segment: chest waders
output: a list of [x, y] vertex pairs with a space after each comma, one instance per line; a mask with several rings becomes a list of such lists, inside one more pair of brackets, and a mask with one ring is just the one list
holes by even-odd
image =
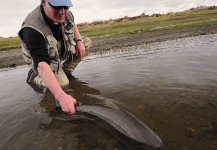
[[[25, 61], [30, 67], [31, 69], [28, 76], [27, 81], [28, 83], [32, 83], [43, 87], [46, 87], [41, 78], [38, 74], [36, 68], [34, 68], [34, 63], [31, 56], [29, 51], [26, 46], [21, 35], [22, 31], [23, 28], [28, 27], [29, 27], [37, 31], [42, 34], [46, 42], [47, 50], [48, 48], [48, 53], [51, 59], [50, 67], [51, 69], [54, 73], [57, 79], [57, 80], [62, 87], [68, 85], [69, 81], [65, 73], [66, 72], [71, 73], [74, 69], [78, 63], [79, 62], [74, 62], [75, 58], [72, 57], [74, 57], [76, 52], [75, 47], [76, 47], [76, 43], [74, 40], [74, 22], [72, 14], [69, 12], [67, 13], [65, 22], [63, 23], [62, 28], [63, 41], [58, 42], [57, 41], [54, 37], [49, 27], [46, 23], [43, 17], [42, 13], [40, 9], [40, 5], [27, 16], [22, 25], [22, 27], [20, 31], [19, 32], [20, 37], [22, 41], [21, 45], [22, 47], [23, 57]], [[89, 48], [93, 45], [91, 41], [88, 37], [84, 37], [84, 45]], [[61, 43], [62, 42], [63, 42], [64, 46], [63, 48]], [[61, 54], [61, 58], [60, 56], [59, 54]], [[80, 59], [76, 59], [77, 61]]]

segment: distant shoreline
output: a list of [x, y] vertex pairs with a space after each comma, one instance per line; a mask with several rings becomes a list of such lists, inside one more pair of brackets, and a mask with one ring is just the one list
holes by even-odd
[[[217, 25], [210, 25], [212, 26], [197, 27], [193, 27], [185, 29], [170, 30], [164, 31], [149, 32], [147, 33], [129, 35], [117, 38], [94, 38], [92, 39], [93, 43], [93, 47], [91, 49], [92, 52], [95, 52], [109, 50], [114, 48], [118, 48], [126, 46], [138, 45], [148, 43], [157, 42], [176, 39], [180, 38], [203, 35], [212, 34], [217, 34]], [[0, 51], [0, 68], [14, 67], [22, 65], [25, 65], [24, 58], [23, 60], [22, 54], [20, 46], [19, 48], [14, 48], [10, 50], [4, 51]]]

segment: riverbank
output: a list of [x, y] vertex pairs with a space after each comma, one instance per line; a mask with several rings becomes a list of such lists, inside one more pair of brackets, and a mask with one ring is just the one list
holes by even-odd
[[[108, 50], [113, 48], [129, 46], [143, 44], [162, 41], [171, 40], [179, 38], [195, 36], [211, 34], [213, 34], [217, 33], [217, 25], [210, 25], [212, 26], [194, 27], [183, 29], [178, 29], [162, 31], [158, 31], [145, 33], [139, 33], [120, 37], [116, 38], [98, 38], [92, 38], [93, 44], [93, 46], [90, 51], [92, 52]], [[15, 67], [20, 65], [24, 65], [25, 63], [22, 56], [21, 48], [17, 48], [5, 51], [0, 51], [0, 68]]]

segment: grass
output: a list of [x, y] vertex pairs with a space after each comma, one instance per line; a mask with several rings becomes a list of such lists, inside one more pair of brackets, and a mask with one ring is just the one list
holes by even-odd
[[0, 38], [0, 50], [5, 50], [13, 48], [18, 47], [21, 45], [21, 39], [20, 41], [19, 37], [12, 37], [8, 38]]
[[103, 24], [91, 26], [81, 27], [80, 30], [84, 35], [92, 37], [115, 37], [127, 35], [131, 34], [142, 33], [158, 31], [163, 30], [172, 30], [177, 29], [203, 26], [207, 26], [217, 24], [217, 8], [213, 10], [198, 10], [186, 11], [177, 13], [173, 13], [164, 15], [157, 17], [149, 17], [137, 18], [136, 20], [124, 22], [120, 22], [112, 24]]
[[[119, 37], [134, 34], [138, 34], [150, 32], [154, 32], [164, 30], [172, 30], [186, 28], [197, 27], [204, 26], [217, 25], [217, 6], [208, 7], [205, 6], [201, 7], [195, 8], [188, 10], [182, 12], [162, 14], [154, 14], [151, 16], [144, 16], [128, 17], [107, 21], [99, 21], [88, 23], [78, 24], [79, 29], [81, 34], [85, 36], [88, 36], [92, 38], [106, 38]], [[17, 37], [12, 37], [10, 38], [0, 38], [0, 50], [5, 50], [20, 46], [21, 40]]]

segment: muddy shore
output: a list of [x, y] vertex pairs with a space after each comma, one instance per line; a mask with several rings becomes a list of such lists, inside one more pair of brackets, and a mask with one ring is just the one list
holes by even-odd
[[[196, 27], [192, 28], [175, 30], [166, 31], [162, 31], [147, 33], [140, 34], [142, 33], [140, 33], [128, 36], [117, 38], [100, 38], [92, 39], [93, 43], [93, 48], [92, 46], [91, 51], [101, 51], [108, 50], [114, 48], [142, 44], [154, 42], [158, 42], [162, 41], [171, 40], [179, 38], [183, 38], [186, 37], [203, 35], [212, 34], [216, 34], [217, 32], [217, 25], [211, 25], [213, 26], [200, 27]], [[24, 65], [25, 63], [22, 56], [21, 48], [15, 48], [17, 49], [13, 49], [5, 51], [0, 51], [0, 68], [15, 67], [20, 65]]]

